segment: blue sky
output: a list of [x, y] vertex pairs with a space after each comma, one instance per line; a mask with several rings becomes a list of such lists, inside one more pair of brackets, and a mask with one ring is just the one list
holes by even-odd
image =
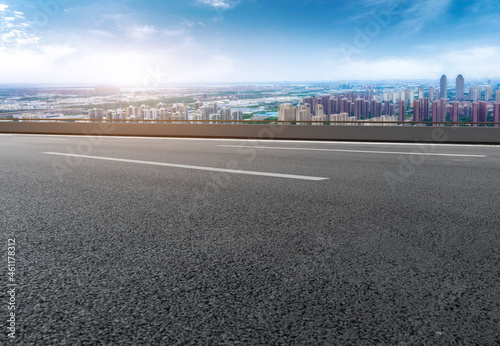
[[500, 78], [500, 3], [496, 0], [355, 0], [347, 1], [305, 0], [119, 0], [64, 0], [14, 1], [0, 0], [0, 83], [86, 83], [129, 84], [149, 86], [179, 82], [244, 82], [437, 78], [444, 74], [453, 77], [460, 73], [471, 78]]

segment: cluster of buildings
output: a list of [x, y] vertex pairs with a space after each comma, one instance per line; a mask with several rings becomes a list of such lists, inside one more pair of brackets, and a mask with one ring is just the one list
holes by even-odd
[[192, 114], [192, 120], [201, 120], [208, 121], [206, 120], [217, 121], [243, 121], [243, 112], [240, 110], [233, 110], [229, 107], [225, 107], [219, 108], [217, 103], [204, 104], [198, 101], [194, 103], [194, 110]]
[[200, 102], [196, 102], [192, 108], [182, 103], [175, 104], [170, 107], [163, 103], [158, 103], [154, 108], [148, 105], [134, 106], [130, 106], [125, 109], [106, 110], [94, 108], [88, 111], [88, 118], [94, 120], [100, 120], [104, 119], [109, 120], [173, 120], [212, 121], [215, 123], [221, 121], [243, 121], [243, 112], [240, 110], [233, 110], [228, 107], [221, 107], [216, 103], [204, 104]]
[[498, 123], [500, 119], [499, 109], [500, 105], [500, 87], [496, 91], [495, 98], [496, 104], [493, 100], [493, 88], [490, 84], [483, 89], [479, 86], [470, 87], [468, 95], [465, 94], [465, 82], [462, 75], [458, 76], [456, 82], [455, 101], [448, 102], [448, 93], [447, 77], [443, 75], [440, 80], [440, 89], [419, 87], [417, 91], [409, 87], [403, 90], [381, 92], [380, 90], [352, 91], [305, 98], [295, 106], [291, 103], [280, 105], [277, 120], [296, 123], [312, 121], [322, 122], [347, 121], [367, 121], [364, 125], [369, 125], [373, 122], [389, 121], [406, 122], [493, 122]]
[[339, 107], [342, 111], [338, 113], [335, 106], [335, 100], [331, 98], [327, 99], [330, 106], [325, 110], [324, 105], [319, 102], [319, 96], [316, 103], [312, 109], [312, 104], [306, 102], [311, 98], [304, 99], [303, 103], [296, 106], [290, 103], [280, 105], [278, 109], [278, 120], [291, 123], [296, 123], [299, 125], [306, 125], [310, 124], [317, 125], [323, 125], [324, 122], [341, 122], [335, 125], [353, 125], [352, 121], [365, 120], [370, 121], [365, 124], [368, 125], [387, 125], [385, 124], [377, 124], [377, 122], [383, 122], [398, 121], [398, 117], [391, 115], [383, 115], [381, 114], [377, 117], [360, 117], [356, 107], [356, 115], [351, 115], [352, 106], [351, 108], [351, 101], [342, 100], [342, 106]]

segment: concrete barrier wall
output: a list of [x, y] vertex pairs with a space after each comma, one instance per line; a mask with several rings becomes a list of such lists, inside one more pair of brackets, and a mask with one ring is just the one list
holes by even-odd
[[48, 134], [126, 136], [182, 137], [201, 138], [271, 139], [308, 140], [374, 141], [385, 142], [420, 142], [486, 144], [500, 144], [500, 128], [435, 127], [387, 126], [311, 126], [289, 125], [224, 125], [188, 124], [135, 124], [113, 123], [66, 123], [32, 122], [0, 122], [0, 133]]

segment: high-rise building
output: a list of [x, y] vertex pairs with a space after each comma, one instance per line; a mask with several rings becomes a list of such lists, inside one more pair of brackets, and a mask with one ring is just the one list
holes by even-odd
[[[452, 103], [452, 122], [458, 122], [459, 120], [458, 112], [459, 108], [459, 103], [460, 102], [456, 101]], [[455, 126], [459, 126], [456, 124], [452, 125]]]
[[329, 100], [331, 96], [329, 95], [323, 95], [322, 98], [322, 104], [324, 108], [325, 115], [330, 115], [329, 104]]
[[313, 112], [313, 99], [314, 101], [313, 97], [307, 97], [303, 99], [303, 103], [304, 105], [307, 104], [309, 105], [311, 113]]
[[377, 101], [375, 105], [375, 117], [381, 117], [382, 113], [382, 102], [378, 101]]
[[496, 92], [496, 102], [499, 103], [500, 101], [500, 90], [499, 88]]
[[[242, 121], [243, 119], [243, 111], [241, 110], [237, 110], [232, 112], [232, 119], [230, 120], [237, 121]], [[235, 124], [241, 124], [241, 122], [237, 123], [232, 123]]]
[[[494, 104], [493, 121], [493, 122], [497, 123], [500, 122], [500, 102], [499, 104], [498, 102]], [[499, 124], [497, 124], [493, 126], [495, 127], [499, 127]]]
[[421, 122], [422, 120], [421, 115], [421, 104], [420, 100], [415, 100], [413, 103], [413, 113], [414, 111], [413, 120], [415, 122]]
[[447, 99], [447, 79], [446, 75], [443, 75], [440, 80], [440, 99]]
[[477, 87], [470, 88], [469, 91], [469, 100], [474, 102], [479, 100], [481, 97], [481, 87], [479, 86], [475, 86]]
[[423, 87], [419, 87], [418, 90], [418, 97], [419, 99], [423, 99], [424, 97], [424, 89]]
[[370, 102], [370, 117], [375, 117], [376, 100], [373, 100], [373, 98]]
[[[311, 121], [312, 114], [311, 113], [310, 106], [309, 104], [305, 104], [297, 107], [297, 113], [296, 120], [297, 122], [302, 121]], [[299, 125], [304, 125], [304, 123], [299, 123]]]
[[314, 106], [314, 112], [312, 112], [316, 115], [319, 115], [317, 114], [316, 113], [317, 107], [315, 106], [320, 105], [322, 105], [323, 107], [323, 112], [324, 112], [323, 98], [318, 96], [313, 100]]
[[[439, 111], [439, 103], [441, 103], [437, 100], [434, 100], [432, 104], [432, 121], [435, 122], [440, 122]], [[437, 124], [433, 124], [433, 126], [440, 126]]]
[[479, 104], [479, 118], [478, 116], [479, 122], [485, 122], [487, 121], [488, 109], [488, 103], [484, 101], [480, 101]]
[[212, 112], [213, 108], [206, 105], [200, 108], [201, 114], [201, 119], [199, 120], [210, 120], [210, 114], [212, 114]]
[[447, 109], [446, 105], [447, 105], [446, 99], [442, 98], [440, 101], [440, 121], [442, 122], [446, 121]]
[[322, 104], [317, 104], [316, 106], [315, 115], [317, 116], [321, 116], [325, 115], [324, 112], [324, 108]]
[[407, 88], [405, 92], [405, 101], [409, 103], [409, 104], [413, 103], [414, 97], [414, 93], [413, 89], [409, 88]]
[[390, 110], [392, 110], [390, 101], [385, 101], [384, 104], [384, 114], [387, 115], [392, 115], [392, 111]]
[[279, 106], [278, 111], [278, 120], [281, 121], [286, 121], [291, 122], [296, 120], [296, 107], [295, 107], [290, 103], [286, 104], [283, 104]]
[[406, 102], [404, 100], [400, 100], [399, 105], [399, 120], [400, 122], [404, 122], [405, 121], [406, 111]]
[[429, 98], [431, 102], [435, 100], [435, 88], [433, 87], [429, 87]]
[[490, 101], [493, 97], [493, 90], [491, 86], [486, 86], [485, 89], [485, 100], [486, 102]]
[[369, 109], [370, 101], [366, 100], [364, 100], [362, 104], [362, 119], [364, 120], [369, 119]]
[[354, 107], [354, 115], [358, 121], [359, 120], [362, 118], [362, 110], [363, 100], [359, 98], [355, 100]]
[[425, 121], [429, 120], [429, 98], [425, 98], [423, 99], [422, 110], [422, 117], [423, 121]]
[[[478, 122], [479, 114], [479, 102], [473, 102], [472, 105], [472, 122]], [[477, 124], [474, 124], [471, 126], [476, 127], [477, 127]]]
[[232, 120], [232, 112], [231, 108], [227, 108], [225, 107], [220, 110], [221, 114], [221, 120]]
[[464, 78], [461, 74], [457, 76], [456, 83], [456, 100], [459, 101], [463, 101], [464, 99]]

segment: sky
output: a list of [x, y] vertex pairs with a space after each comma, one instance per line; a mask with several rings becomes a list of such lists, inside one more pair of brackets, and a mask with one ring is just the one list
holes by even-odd
[[500, 78], [500, 4], [498, 0], [263, 0], [60, 0], [15, 1], [0, 0], [0, 83], [75, 83], [155, 86], [173, 83], [215, 83], [408, 79], [437, 79], [444, 73], [451, 79], [462, 73], [465, 78]]

